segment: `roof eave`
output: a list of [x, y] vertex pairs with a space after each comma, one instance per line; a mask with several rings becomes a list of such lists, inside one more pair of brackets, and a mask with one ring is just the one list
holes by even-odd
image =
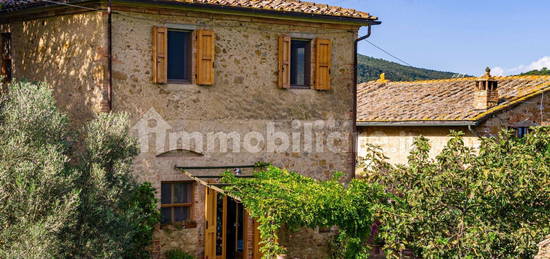
[[466, 126], [476, 126], [479, 124], [478, 121], [465, 120], [455, 121], [449, 121], [427, 120], [425, 121], [360, 121], [356, 122], [356, 126], [360, 127], [373, 126], [382, 126], [386, 127], [388, 126], [392, 127], [403, 126], [429, 126], [444, 127], [448, 127], [455, 126], [453, 127]]
[[252, 8], [219, 5], [198, 3], [193, 3], [172, 1], [154, 0], [114, 0], [113, 3], [124, 4], [135, 3], [143, 5], [158, 6], [162, 6], [187, 9], [211, 13], [237, 14], [239, 15], [263, 17], [268, 18], [272, 18], [309, 21], [307, 20], [318, 20], [330, 23], [357, 25], [378, 25], [382, 22], [375, 19], [354, 17], [338, 16], [305, 13], [299, 12], [285, 12], [281, 11]]
[[[275, 10], [271, 10], [252, 8], [228, 6], [209, 4], [159, 0], [113, 0], [114, 4], [138, 6], [161, 6], [200, 12], [230, 14], [256, 17], [282, 19], [300, 21], [315, 21], [329, 23], [353, 25], [359, 26], [378, 25], [382, 23], [376, 18], [366, 18], [328, 15], [304, 13], [300, 12], [287, 12]], [[47, 8], [54, 7], [57, 5], [47, 2], [33, 4], [29, 6], [12, 8], [13, 9], [0, 10], [0, 14], [12, 14], [23, 13], [31, 10], [34, 12]], [[83, 0], [78, 2], [79, 4], [84, 3], [105, 3], [107, 0]]]

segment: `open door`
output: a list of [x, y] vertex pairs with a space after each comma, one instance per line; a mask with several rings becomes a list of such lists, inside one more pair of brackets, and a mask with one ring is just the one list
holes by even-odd
[[[206, 188], [205, 209], [206, 228], [205, 229], [205, 259], [258, 259], [262, 257], [259, 248], [260, 237], [257, 222], [250, 217], [244, 208], [242, 204], [232, 198], [222, 194], [210, 188]], [[253, 238], [246, 240], [250, 230]]]
[[216, 206], [217, 202], [217, 192], [209, 188], [206, 188], [205, 211], [206, 224], [205, 235], [205, 259], [216, 259], [216, 228], [217, 224], [216, 219], [217, 210]]

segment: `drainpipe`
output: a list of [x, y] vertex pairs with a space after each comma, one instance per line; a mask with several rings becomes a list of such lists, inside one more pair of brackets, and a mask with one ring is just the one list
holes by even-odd
[[108, 3], [107, 12], [108, 16], [107, 25], [108, 23], [107, 30], [107, 41], [108, 61], [108, 69], [107, 67], [108, 73], [107, 97], [108, 107], [108, 112], [112, 111], [112, 0], [109, 0]]
[[357, 155], [358, 143], [357, 120], [357, 95], [358, 73], [358, 57], [357, 59], [358, 51], [358, 43], [363, 40], [368, 38], [371, 34], [371, 24], [368, 25], [368, 30], [367, 34], [359, 38], [355, 39], [354, 46], [354, 69], [353, 92], [353, 103], [352, 118], [353, 122], [352, 137], [352, 158], [353, 156], [352, 163], [352, 179], [356, 177], [355, 170], [356, 172]]

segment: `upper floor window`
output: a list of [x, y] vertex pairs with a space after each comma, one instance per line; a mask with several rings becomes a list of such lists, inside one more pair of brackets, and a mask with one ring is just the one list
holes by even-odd
[[168, 81], [178, 83], [178, 82], [189, 83], [191, 82], [192, 60], [191, 58], [192, 54], [192, 31], [174, 30], [168, 29], [168, 38], [167, 77]]
[[278, 87], [287, 89], [290, 88], [312, 88], [316, 90], [331, 90], [331, 77], [332, 43], [330, 39], [316, 38], [312, 40], [308, 39], [292, 38], [287, 35], [280, 35], [278, 41]]
[[293, 39], [291, 42], [291, 50], [290, 73], [290, 81], [291, 87], [296, 88], [310, 88], [311, 54], [311, 40], [305, 40]]
[[152, 77], [152, 81], [159, 84], [172, 83], [194, 83], [198, 85], [214, 85], [215, 35], [212, 30], [201, 29], [192, 31], [179, 29], [170, 29], [166, 27], [158, 26], [153, 26], [152, 49], [153, 56]]
[[161, 224], [168, 224], [180, 222], [185, 222], [191, 218], [191, 210], [193, 198], [192, 197], [192, 182], [161, 182]]
[[2, 82], [7, 82], [11, 81], [12, 77], [12, 71], [11, 48], [11, 33], [1, 33], [0, 36], [0, 49], [1, 47], [0, 54], [1, 61], [0, 73], [0, 77], [4, 78], [3, 79]]

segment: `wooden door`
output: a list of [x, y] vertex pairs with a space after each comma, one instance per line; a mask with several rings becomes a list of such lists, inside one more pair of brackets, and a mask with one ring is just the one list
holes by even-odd
[[216, 259], [216, 222], [217, 210], [216, 206], [217, 202], [217, 192], [209, 188], [206, 188], [205, 211], [206, 226], [205, 231], [205, 259]]

